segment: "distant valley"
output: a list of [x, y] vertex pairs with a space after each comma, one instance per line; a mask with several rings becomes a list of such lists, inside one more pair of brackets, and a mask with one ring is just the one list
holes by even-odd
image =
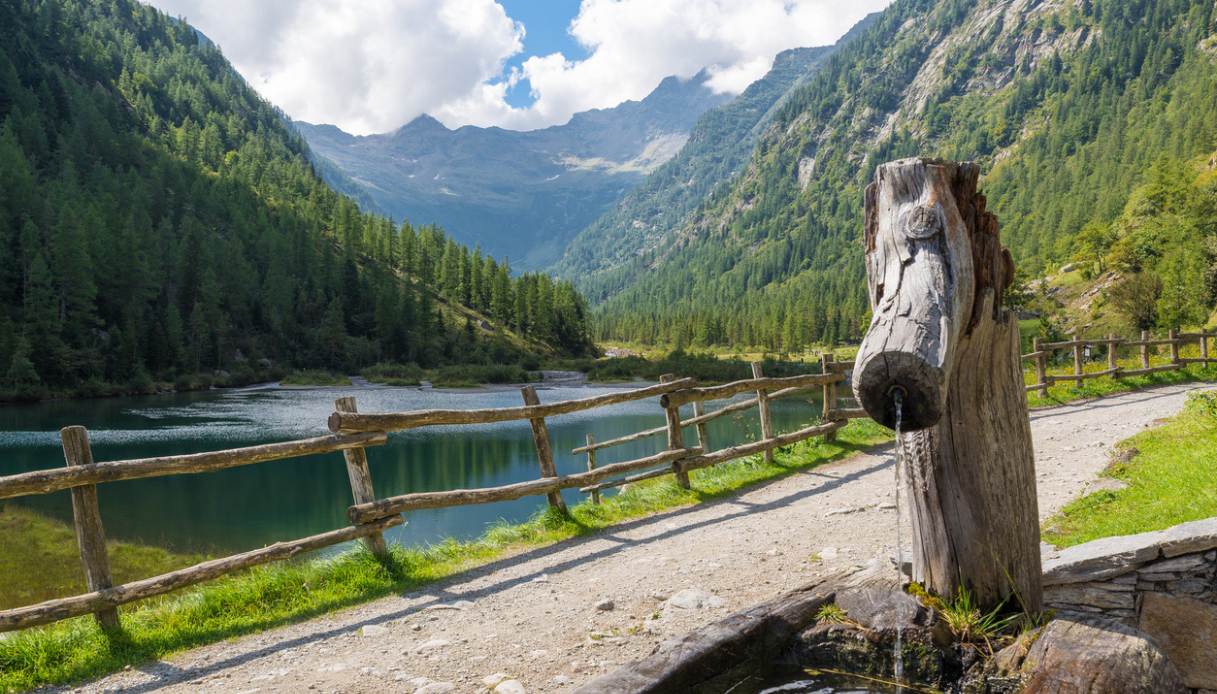
[[468, 126], [452, 130], [427, 115], [420, 116], [394, 132], [368, 136], [353, 136], [334, 126], [294, 123], [308, 142], [323, 177], [337, 189], [357, 199], [365, 209], [416, 224], [437, 224], [466, 246], [479, 245], [486, 254], [509, 260], [515, 269], [541, 268], [558, 259], [568, 242], [685, 145], [695, 122], [703, 113], [732, 99], [709, 90], [705, 72], [685, 81], [670, 76], [642, 101], [629, 101], [612, 108], [578, 113], [567, 124], [526, 132]]

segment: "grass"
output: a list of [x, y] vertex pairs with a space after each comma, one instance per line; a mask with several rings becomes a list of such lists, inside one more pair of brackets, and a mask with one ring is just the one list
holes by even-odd
[[[53, 598], [82, 593], [85, 589], [74, 532], [71, 526], [27, 510], [9, 505], [0, 507], [0, 609], [14, 608]], [[163, 573], [202, 561], [203, 556], [176, 554], [163, 549], [128, 543], [111, 541], [107, 549], [113, 575], [119, 583]]]
[[1125, 483], [1127, 487], [1117, 490], [1103, 490], [1074, 501], [1047, 522], [1043, 535], [1046, 541], [1061, 547], [1077, 545], [1098, 538], [1160, 530], [1185, 522], [1217, 516], [1217, 406], [1217, 392], [1192, 393], [1183, 412], [1167, 421], [1164, 425], [1141, 433], [1121, 443], [1117, 448], [1121, 453], [1106, 474]]
[[354, 550], [331, 559], [291, 562], [262, 567], [178, 593], [121, 609], [124, 632], [108, 638], [89, 617], [78, 618], [0, 638], [0, 691], [13, 691], [92, 678], [192, 647], [301, 620], [389, 594], [409, 590], [527, 549], [601, 531], [623, 521], [724, 496], [737, 490], [835, 460], [890, 439], [892, 432], [868, 420], [857, 420], [838, 432], [836, 443], [815, 439], [779, 450], [772, 464], [757, 456], [690, 473], [693, 489], [683, 491], [669, 477], [641, 483], [596, 505], [586, 502], [572, 506], [570, 519], [546, 510], [524, 524], [495, 526], [479, 539], [467, 542], [450, 541], [422, 548], [392, 547], [390, 560], [381, 564], [364, 550]]
[[311, 370], [298, 370], [289, 374], [281, 380], [281, 384], [292, 386], [345, 386], [350, 385], [350, 379], [346, 376], [323, 370], [309, 369]]

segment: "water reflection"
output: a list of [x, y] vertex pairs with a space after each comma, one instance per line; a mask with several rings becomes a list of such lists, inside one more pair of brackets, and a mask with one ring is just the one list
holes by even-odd
[[[464, 409], [520, 406], [519, 390], [438, 391], [409, 388], [369, 388], [286, 390], [267, 388], [0, 407], [0, 475], [63, 465], [57, 429], [71, 423], [88, 427], [98, 462], [203, 451], [320, 435], [337, 396], [354, 395], [362, 412], [441, 408]], [[108, 536], [188, 551], [232, 553], [343, 526], [351, 492], [340, 453], [259, 464], [212, 473], [111, 483], [98, 487], [102, 512]], [[393, 434], [386, 445], [367, 450], [377, 496], [419, 491], [493, 486], [537, 478], [538, 467], [528, 422], [509, 422], [489, 425], [436, 427]], [[547, 419], [559, 474], [585, 470], [586, 456], [571, 454], [589, 431], [601, 441], [664, 424], [657, 398]], [[544, 496], [492, 504], [411, 512], [407, 523], [386, 533], [392, 541], [413, 544], [479, 536], [494, 521], [523, 521], [544, 504]], [[754, 409], [709, 422], [709, 435], [716, 448], [756, 439], [759, 427]], [[773, 402], [772, 415], [778, 433], [800, 428], [819, 416], [818, 396], [813, 394]], [[661, 435], [598, 452], [599, 465], [645, 456], [663, 449], [665, 438]], [[68, 521], [72, 517], [68, 492], [9, 501]], [[594, 396], [619, 389], [605, 386], [539, 388], [542, 403]], [[576, 489], [563, 492], [568, 504], [583, 498]], [[696, 441], [694, 432], [686, 431], [686, 441]]]

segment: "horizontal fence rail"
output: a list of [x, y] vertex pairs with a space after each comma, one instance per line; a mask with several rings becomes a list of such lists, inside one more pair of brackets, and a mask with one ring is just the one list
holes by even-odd
[[[1076, 333], [1068, 341], [1042, 342], [1037, 338], [1033, 340], [1031, 353], [1022, 355], [1023, 360], [1033, 362], [1037, 382], [1025, 386], [1026, 392], [1037, 391], [1041, 397], [1048, 397], [1048, 389], [1056, 383], [1071, 382], [1080, 388], [1086, 380], [1104, 377], [1125, 378], [1178, 370], [1194, 364], [1207, 365], [1217, 363], [1217, 358], [1210, 358], [1210, 340], [1217, 336], [1217, 331], [1204, 330], [1184, 334], [1170, 329], [1166, 338], [1152, 338], [1148, 331], [1142, 331], [1139, 339], [1127, 339], [1112, 335], [1100, 338], [1085, 338]], [[1048, 361], [1057, 352], [1067, 350], [1072, 354], [1072, 373], [1048, 374]], [[1093, 348], [1102, 348], [1106, 353], [1106, 369], [1086, 372], [1085, 365]], [[1140, 368], [1126, 368], [1119, 364], [1120, 349], [1138, 348], [1140, 360]], [[1152, 353], [1168, 346], [1168, 364], [1151, 365]], [[1191, 343], [1199, 346], [1199, 357], [1181, 357], [1180, 348]]]

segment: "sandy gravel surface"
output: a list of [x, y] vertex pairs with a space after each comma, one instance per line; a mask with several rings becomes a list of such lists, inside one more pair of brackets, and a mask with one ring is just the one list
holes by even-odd
[[[379, 600], [329, 616], [198, 649], [89, 683], [82, 691], [301, 692], [477, 692], [502, 679], [517, 681], [498, 685], [498, 693], [566, 691], [626, 661], [645, 656], [663, 640], [793, 588], [829, 567], [895, 554], [892, 451], [889, 447], [767, 484], [728, 499], [623, 524], [603, 534], [526, 552], [423, 590]], [[1180, 410], [1188, 393], [1205, 385], [1170, 386], [1032, 413], [1041, 516], [1047, 516], [1091, 486], [1107, 462], [1111, 445]]]

